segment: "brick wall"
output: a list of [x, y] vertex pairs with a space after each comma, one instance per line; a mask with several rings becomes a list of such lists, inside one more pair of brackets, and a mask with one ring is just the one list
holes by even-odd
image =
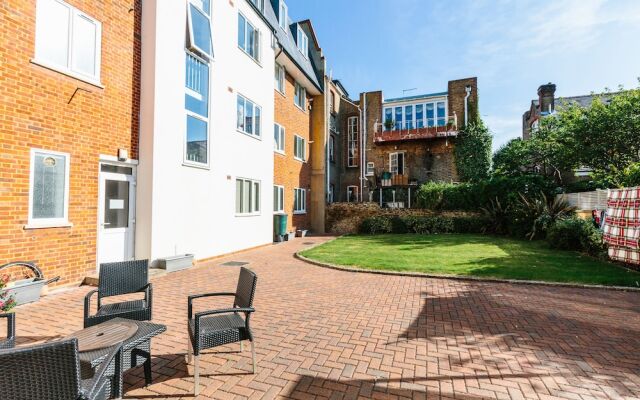
[[[275, 122], [285, 127], [285, 155], [274, 152], [274, 185], [284, 186], [284, 211], [289, 215], [287, 227], [288, 231], [299, 229], [310, 229], [311, 200], [309, 191], [307, 193], [307, 212], [303, 214], [294, 214], [294, 188], [303, 188], [309, 190], [311, 186], [311, 168], [310, 159], [311, 153], [309, 144], [310, 140], [310, 112], [307, 106], [304, 111], [294, 104], [295, 82], [292, 76], [286, 73], [285, 91], [284, 95], [275, 89]], [[294, 159], [294, 134], [303, 137], [307, 145], [307, 163]]]
[[[59, 284], [78, 283], [89, 272], [96, 269], [96, 251], [99, 154], [116, 155], [119, 147], [128, 149], [131, 158], [137, 158], [139, 94], [140, 42], [140, 9], [133, 0], [118, 0], [103, 2], [88, 0], [66, 0], [71, 4], [102, 23], [101, 69], [101, 82], [104, 88], [97, 87], [31, 63], [35, 46], [35, 0], [3, 0], [0, 4], [0, 38], [0, 141], [2, 148], [0, 157], [0, 264], [16, 260], [35, 261], [43, 270], [46, 277], [63, 276]], [[31, 148], [70, 153], [69, 217], [72, 227], [40, 229], [24, 229], [28, 219], [30, 155]]]

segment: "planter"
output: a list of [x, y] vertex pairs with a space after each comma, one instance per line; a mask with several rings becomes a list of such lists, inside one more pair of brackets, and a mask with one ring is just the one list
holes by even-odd
[[306, 237], [308, 230], [297, 230], [296, 233], [296, 237]]
[[181, 270], [186, 269], [192, 266], [193, 262], [194, 254], [185, 254], [183, 255], [179, 255], [158, 259], [157, 264], [157, 268], [166, 270], [168, 272], [173, 272]]
[[289, 232], [284, 235], [284, 240], [286, 241], [290, 241], [295, 237], [295, 233], [291, 232]]
[[6, 268], [19, 266], [31, 269], [35, 275], [35, 277], [11, 282], [6, 289], [8, 295], [13, 296], [16, 302], [16, 305], [24, 304], [40, 300], [42, 288], [49, 283], [58, 281], [60, 277], [57, 277], [46, 281], [42, 276], [42, 272], [35, 264], [28, 262], [13, 262], [0, 266], [0, 270]]

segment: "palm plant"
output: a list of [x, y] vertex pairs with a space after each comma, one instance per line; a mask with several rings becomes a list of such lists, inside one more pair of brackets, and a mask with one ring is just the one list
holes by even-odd
[[504, 234], [507, 232], [508, 222], [508, 208], [502, 205], [498, 198], [496, 196], [495, 200], [490, 200], [487, 206], [481, 208], [481, 211], [486, 218], [490, 221], [490, 228], [491, 232], [498, 234]]
[[530, 241], [544, 234], [550, 226], [552, 226], [556, 221], [570, 217], [576, 212], [576, 207], [572, 206], [563, 198], [558, 196], [550, 199], [541, 191], [540, 196], [532, 197], [528, 197], [519, 192], [520, 199], [519, 210], [524, 221], [529, 221], [532, 225], [531, 230], [525, 235]]

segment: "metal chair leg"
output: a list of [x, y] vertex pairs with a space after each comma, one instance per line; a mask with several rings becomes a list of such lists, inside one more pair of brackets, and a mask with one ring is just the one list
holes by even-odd
[[240, 345], [240, 352], [243, 352], [244, 350], [244, 344], [241, 340]]
[[199, 363], [200, 355], [196, 355], [195, 357], [194, 376], [194, 393], [196, 397], [197, 395], [198, 397], [200, 388], [199, 381]]
[[193, 354], [192, 348], [191, 339], [188, 335], [187, 342], [187, 362], [189, 365], [192, 361], [192, 352]]
[[255, 346], [254, 342], [252, 339], [251, 344], [252, 359], [253, 367], [253, 374], [257, 373], [256, 372], [256, 361]]

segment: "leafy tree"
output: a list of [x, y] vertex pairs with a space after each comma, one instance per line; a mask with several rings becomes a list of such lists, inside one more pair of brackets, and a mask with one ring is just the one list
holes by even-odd
[[503, 176], [518, 176], [532, 169], [529, 163], [531, 160], [528, 143], [520, 138], [515, 138], [503, 145], [494, 153], [493, 158], [492, 167], [495, 174]]
[[492, 136], [482, 121], [478, 120], [468, 123], [461, 131], [455, 146], [455, 160], [458, 173], [460, 180], [466, 182], [476, 182], [488, 178], [490, 174], [491, 160]]

